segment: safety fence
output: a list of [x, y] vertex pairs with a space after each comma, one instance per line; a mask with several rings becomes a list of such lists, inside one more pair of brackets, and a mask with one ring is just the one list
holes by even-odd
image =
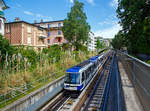
[[38, 89], [39, 87], [44, 85], [50, 82], [51, 81], [52, 81], [60, 77], [61, 76], [63, 75], [61, 73], [63, 72], [54, 72], [56, 73], [52, 73], [42, 77], [39, 79], [35, 80], [35, 81], [28, 84], [23, 85], [18, 87], [15, 87], [11, 88], [11, 90], [5, 93], [0, 95], [0, 107], [3, 107], [14, 101], [15, 101], [23, 96], [27, 95], [28, 94], [34, 90], [34, 89]]
[[127, 73], [130, 80], [131, 80], [136, 92], [143, 107], [144, 111], [149, 111], [150, 107], [150, 65], [145, 63], [142, 61], [127, 54], [120, 52], [118, 52], [118, 54], [123, 65]]

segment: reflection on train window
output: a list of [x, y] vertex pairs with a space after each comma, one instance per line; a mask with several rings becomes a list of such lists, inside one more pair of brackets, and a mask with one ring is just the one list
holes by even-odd
[[82, 82], [83, 82], [85, 78], [84, 75], [84, 71], [82, 74]]
[[65, 83], [74, 84], [80, 84], [80, 78], [79, 73], [67, 73], [66, 76]]

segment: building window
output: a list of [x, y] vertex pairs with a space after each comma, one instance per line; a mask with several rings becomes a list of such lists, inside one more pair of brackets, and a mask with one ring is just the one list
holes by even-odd
[[50, 36], [50, 32], [48, 32], [48, 38]]
[[27, 44], [31, 44], [31, 37], [27, 37]]
[[61, 42], [61, 38], [58, 38], [58, 42]]
[[61, 27], [61, 23], [58, 23], [58, 27]]
[[11, 32], [10, 31], [10, 27], [11, 26], [7, 25], [7, 33]]
[[31, 33], [31, 27], [28, 26], [27, 28], [27, 32], [30, 33]]
[[61, 35], [61, 30], [58, 30], [58, 35]]
[[50, 44], [50, 40], [49, 39], [47, 40], [48, 44]]

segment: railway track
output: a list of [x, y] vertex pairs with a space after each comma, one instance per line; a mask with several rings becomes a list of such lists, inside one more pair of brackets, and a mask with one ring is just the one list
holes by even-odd
[[107, 62], [105, 68], [104, 66], [104, 71], [103, 69], [102, 73], [98, 79], [96, 83], [92, 89], [94, 89], [90, 92], [89, 96], [85, 102], [85, 104], [82, 108], [81, 110], [84, 111], [98, 111], [96, 110], [102, 111], [100, 110], [104, 109], [106, 100], [105, 99], [107, 95], [108, 91], [107, 87], [108, 88], [109, 81], [110, 83], [111, 70], [112, 56]]
[[[85, 100], [85, 104], [84, 107], [80, 110], [86, 111], [90, 109], [94, 110], [94, 109], [98, 108], [98, 105], [100, 108], [100, 104], [101, 105], [103, 101], [103, 97], [105, 92], [106, 84], [107, 84], [108, 76], [109, 71], [111, 62], [110, 61], [112, 60], [107, 60], [106, 64], [107, 64], [106, 66], [104, 65], [105, 70], [103, 70], [103, 73], [98, 80], [98, 82], [96, 82], [96, 84], [94, 88], [96, 90], [92, 90], [90, 94], [91, 94], [89, 99], [88, 97], [86, 102]], [[41, 107], [40, 111], [70, 111], [74, 110], [75, 111], [79, 111], [75, 109], [74, 109], [76, 105], [81, 99], [80, 97], [76, 96], [77, 98], [71, 96], [71, 94], [67, 94], [65, 93], [67, 92], [63, 91], [57, 95], [42, 108]], [[101, 68], [96, 72], [98, 73], [100, 69], [104, 67], [100, 66]], [[84, 92], [83, 90], [82, 93]], [[86, 91], [86, 88], [85, 89]]]
[[44, 107], [39, 110], [42, 111], [70, 111], [70, 110], [73, 106], [73, 104], [76, 100], [77, 98], [78, 100], [77, 95], [73, 95], [70, 93], [71, 94], [67, 93], [66, 95], [66, 91], [63, 91], [61, 92], [55, 97], [53, 98], [55, 99], [53, 99], [47, 103]]

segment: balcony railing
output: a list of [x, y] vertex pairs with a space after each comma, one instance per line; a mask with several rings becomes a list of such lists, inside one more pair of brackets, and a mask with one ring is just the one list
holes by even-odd
[[40, 34], [39, 37], [40, 39], [44, 39], [48, 36]]
[[61, 37], [62, 39], [63, 35], [61, 33], [60, 35], [55, 35], [54, 37], [56, 38], [59, 37], [57, 38]]
[[61, 45], [63, 43], [61, 42], [55, 42], [52, 44], [57, 45]]

